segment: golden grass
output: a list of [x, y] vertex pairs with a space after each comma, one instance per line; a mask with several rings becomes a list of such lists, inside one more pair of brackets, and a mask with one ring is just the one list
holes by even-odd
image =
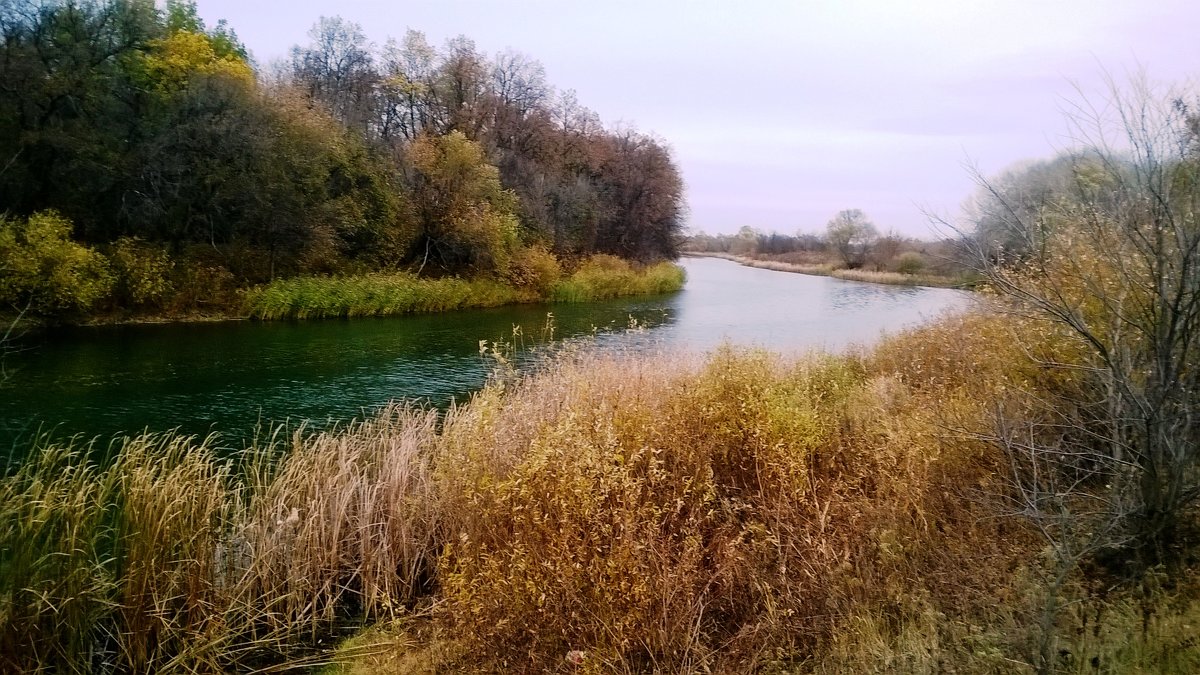
[[6, 672], [27, 672], [43, 668], [73, 672], [99, 660], [120, 671], [143, 672], [177, 669], [221, 670], [288, 653], [294, 645], [324, 634], [349, 606], [362, 617], [390, 616], [429, 591], [436, 558], [429, 463], [437, 413], [393, 406], [371, 420], [348, 428], [251, 449], [239, 462], [219, 459], [209, 441], [168, 435], [132, 437], [121, 442], [115, 460], [103, 468], [87, 461], [88, 448], [45, 447], [3, 483], [0, 575], [0, 664]]
[[[345, 620], [376, 622], [335, 655], [336, 672], [1032, 672], [1031, 634], [1047, 564], [1038, 539], [1019, 521], [1000, 517], [992, 498], [1006, 490], [998, 456], [970, 435], [990, 424], [990, 406], [1019, 390], [1071, 387], [1070, 376], [1030, 364], [1029, 348], [1065, 360], [1076, 346], [1040, 326], [996, 317], [964, 316], [894, 337], [868, 353], [788, 359], [760, 351], [724, 348], [704, 357], [565, 354], [529, 377], [501, 379], [446, 415], [397, 406], [344, 430], [267, 442], [235, 460], [220, 460], [209, 442], [165, 436], [127, 439], [111, 466], [85, 463], [85, 449], [49, 448], [1, 483], [0, 667], [6, 671], [84, 670], [101, 661], [120, 671], [233, 670], [305, 656]], [[1109, 670], [1191, 672], [1200, 660], [1194, 628], [1200, 594], [1193, 576], [1177, 576], [1155, 588], [1093, 596], [1079, 574], [1069, 587], [1074, 599], [1059, 621], [1066, 672], [1085, 672], [1094, 657]]]
[[832, 276], [846, 280], [892, 285], [936, 287], [964, 287], [972, 285], [970, 281], [965, 279], [924, 274], [907, 274], [896, 272], [876, 271], [857, 269], [837, 269], [832, 272]]

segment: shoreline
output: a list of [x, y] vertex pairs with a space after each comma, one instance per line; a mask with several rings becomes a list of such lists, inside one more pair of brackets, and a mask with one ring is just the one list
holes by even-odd
[[829, 264], [804, 265], [760, 259], [719, 252], [688, 252], [681, 252], [681, 257], [723, 259], [748, 267], [783, 272], [829, 277], [844, 280], [885, 285], [970, 290], [971, 283], [967, 280], [929, 275], [909, 275], [893, 272], [876, 272], [835, 268]]
[[[296, 321], [436, 314], [466, 310], [537, 304], [553, 305], [603, 301], [618, 298], [655, 295], [664, 292], [677, 292], [687, 283], [677, 262], [670, 262], [681, 274], [678, 280], [656, 282], [646, 275], [651, 268], [639, 270], [606, 270], [587, 278], [565, 278], [554, 290], [537, 295], [508, 284], [491, 284], [478, 280], [464, 280], [466, 289], [460, 296], [443, 302], [432, 288], [391, 306], [358, 308], [343, 305], [344, 297], [332, 303], [309, 300], [309, 304], [297, 305], [297, 297], [284, 297], [283, 313], [274, 313], [256, 305], [256, 299], [271, 290], [271, 285], [242, 289], [237, 311], [204, 313], [187, 311], [179, 314], [144, 314], [116, 311], [75, 320], [58, 321], [21, 315], [0, 317], [0, 327], [14, 325], [20, 334], [60, 329], [123, 326], [219, 323], [251, 321]], [[279, 281], [279, 285], [313, 282], [326, 288], [367, 281], [371, 275], [348, 277], [299, 277]], [[413, 278], [407, 292], [427, 280]], [[470, 292], [477, 282], [486, 284], [479, 293]]]

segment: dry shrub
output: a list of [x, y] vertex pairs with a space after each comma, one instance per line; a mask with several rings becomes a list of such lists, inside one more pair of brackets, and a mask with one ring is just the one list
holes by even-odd
[[521, 248], [514, 254], [505, 274], [506, 279], [517, 288], [529, 292], [535, 300], [549, 297], [562, 276], [562, 269], [554, 254], [539, 246]]
[[504, 394], [486, 392], [447, 421], [442, 453], [447, 539], [439, 575], [446, 602], [440, 618], [478, 652], [495, 658], [474, 664], [484, 669], [553, 670], [570, 650], [582, 650], [595, 668], [630, 671], [752, 670], [773, 662], [799, 661], [814, 655], [866, 607], [875, 608], [893, 633], [930, 609], [937, 591], [924, 582], [922, 565], [934, 572], [946, 559], [924, 554], [949, 537], [992, 534], [970, 514], [971, 505], [951, 498], [952, 484], [983, 469], [979, 457], [944, 447], [934, 429], [937, 420], [895, 375], [870, 376], [859, 359], [816, 356], [791, 365], [764, 353], [722, 349], [701, 370], [667, 363], [600, 358], [565, 364]]

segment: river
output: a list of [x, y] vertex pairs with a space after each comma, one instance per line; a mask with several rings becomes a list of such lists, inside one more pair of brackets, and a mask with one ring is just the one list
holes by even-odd
[[110, 436], [124, 432], [178, 430], [194, 435], [220, 431], [235, 446], [261, 422], [313, 420], [318, 425], [362, 415], [392, 399], [418, 399], [439, 406], [467, 398], [484, 383], [494, 363], [480, 356], [480, 340], [509, 342], [526, 348], [542, 340], [550, 313], [556, 339], [591, 340], [601, 347], [703, 352], [727, 341], [787, 352], [820, 348], [833, 350], [876, 341], [884, 331], [895, 331], [969, 304], [969, 294], [952, 290], [886, 286], [744, 267], [730, 261], [708, 258], [683, 259], [689, 277], [686, 289], [673, 295], [574, 305], [524, 306], [394, 318], [262, 323], [248, 321], [76, 328], [47, 332], [7, 359], [8, 378], [0, 387], [0, 447], [22, 456], [33, 432], [50, 429], [56, 435]]

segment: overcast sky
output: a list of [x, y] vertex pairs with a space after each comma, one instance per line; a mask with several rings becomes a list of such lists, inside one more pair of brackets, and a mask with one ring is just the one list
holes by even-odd
[[1061, 2], [941, 0], [814, 1], [810, 2], [629, 0], [198, 0], [198, 11], [210, 26], [226, 18], [261, 65], [286, 55], [323, 14], [358, 22], [377, 45], [413, 27], [435, 44], [463, 33], [489, 55], [511, 47], [541, 61], [553, 86], [577, 91], [579, 100], [610, 125], [622, 121], [667, 140], [688, 186], [689, 227], [709, 232], [733, 232], [743, 225], [787, 233], [820, 231], [833, 214], [844, 208], [862, 208], [881, 229], [926, 237], [932, 235], [923, 209], [953, 215], [972, 190], [967, 161], [992, 174], [1020, 160], [1047, 157], [1068, 144], [1062, 112], [1077, 97], [1075, 86], [1095, 92], [1102, 69], [1120, 78], [1142, 66], [1153, 79], [1181, 83], [1200, 72], [1200, 3], [1195, 0], [1074, 0]]

